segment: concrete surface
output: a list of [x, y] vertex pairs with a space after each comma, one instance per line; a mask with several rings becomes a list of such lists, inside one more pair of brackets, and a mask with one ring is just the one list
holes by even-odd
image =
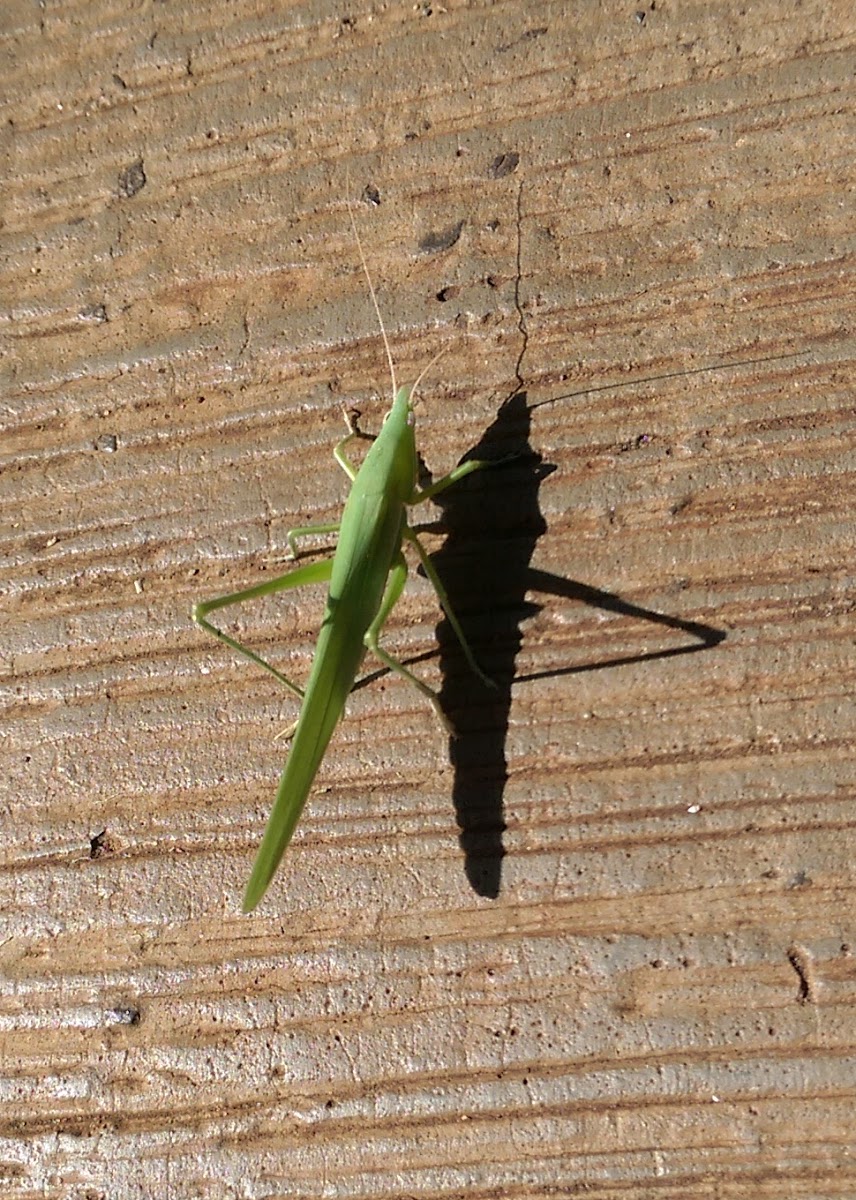
[[[4, 1198], [345, 1197], [830, 1198], [856, 1195], [853, 738], [853, 20], [849, 3], [768, 4], [334, 3], [18, 3], [3, 6], [2, 733], [0, 992], [0, 1193]], [[239, 899], [288, 748], [276, 736], [295, 711], [273, 680], [204, 638], [187, 619], [193, 600], [248, 585], [280, 569], [289, 527], [336, 516], [347, 488], [331, 457], [345, 400], [376, 430], [389, 398], [387, 367], [344, 204], [348, 187], [403, 381], [446, 347], [419, 401], [419, 442], [428, 469], [441, 474], [470, 451], [519, 456], [419, 514], [455, 601], [499, 689], [487, 694], [470, 679], [425, 580], [415, 576], [391, 622], [388, 643], [438, 686], [461, 734], [451, 747], [419, 694], [386, 675], [355, 693], [281, 872], [257, 914], [242, 918]], [[313, 593], [244, 610], [233, 626], [298, 677], [308, 669], [321, 599]]]

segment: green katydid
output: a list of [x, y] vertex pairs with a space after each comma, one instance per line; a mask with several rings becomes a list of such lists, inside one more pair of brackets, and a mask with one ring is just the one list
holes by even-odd
[[[268, 671], [301, 700], [300, 713], [269, 820], [244, 894], [243, 912], [252, 911], [263, 897], [290, 840], [367, 649], [387, 667], [409, 680], [430, 700], [446, 730], [451, 731], [436, 693], [378, 644], [379, 635], [406, 582], [407, 568], [402, 551], [403, 542], [412, 545], [472, 668], [486, 684], [494, 686], [477, 663], [430, 558], [407, 521], [406, 507], [428, 500], [467, 475], [492, 463], [479, 460], [467, 461], [425, 488], [418, 488], [413, 396], [425, 370], [412, 387], [397, 387], [392, 354], [350, 204], [347, 209], [382, 337], [392, 381], [393, 401], [381, 429], [358, 470], [350, 463], [344, 447], [359, 434], [350, 421], [348, 435], [334, 448], [334, 457], [352, 482], [340, 523], [296, 528], [286, 535], [290, 553], [296, 558], [296, 539], [309, 534], [338, 532], [338, 541], [333, 557], [296, 568], [272, 580], [194, 605], [192, 619], [202, 628]], [[307, 685], [302, 689], [257, 654], [212, 624], [207, 615], [215, 610], [307, 584], [329, 583], [326, 605]]]

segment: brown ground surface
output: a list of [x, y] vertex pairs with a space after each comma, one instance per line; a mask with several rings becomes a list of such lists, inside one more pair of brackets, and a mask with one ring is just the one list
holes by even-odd
[[[0, 877], [0, 1195], [18, 1200], [186, 1197], [649, 1198], [852, 1197], [856, 1192], [856, 962], [853, 955], [853, 470], [852, 10], [849, 3], [436, 4], [16, 2], [4, 4], [3, 238], [2, 543], [2, 873]], [[391, 621], [388, 643], [438, 685], [461, 733], [452, 748], [419, 693], [387, 675], [358, 691], [328, 753], [290, 853], [258, 913], [240, 916], [240, 897], [287, 749], [275, 736], [295, 711], [274, 681], [197, 632], [187, 617], [193, 600], [248, 585], [279, 569], [290, 526], [336, 519], [347, 485], [331, 458], [345, 398], [375, 430], [389, 399], [386, 364], [344, 205], [348, 180], [402, 380], [447, 346], [419, 401], [421, 452], [435, 474], [474, 449], [522, 455], [425, 510], [429, 542], [498, 690], [487, 694], [469, 679], [425, 580], [416, 576]], [[305, 677], [320, 610], [312, 593], [235, 614], [248, 640]]]

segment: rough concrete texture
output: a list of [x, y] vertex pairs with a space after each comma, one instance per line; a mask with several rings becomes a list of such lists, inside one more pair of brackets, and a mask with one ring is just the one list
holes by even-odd
[[[531, 1197], [585, 1195], [590, 1200], [828, 1197], [856, 1195], [853, 743], [853, 23], [850, 3], [585, 3], [141, 3], [8, 0], [3, 10], [2, 678], [0, 940], [0, 1192], [5, 1199]], [[344, 399], [376, 430], [390, 398], [386, 362], [346, 212], [349, 188], [402, 380], [446, 348], [419, 401], [419, 446], [435, 475], [469, 452], [519, 456], [425, 509], [426, 538], [498, 691], [473, 683], [424, 579], [416, 575], [391, 621], [387, 642], [441, 690], [460, 735], [451, 746], [422, 697], [397, 677], [378, 677], [354, 695], [280, 874], [256, 915], [239, 915], [240, 896], [288, 748], [277, 736], [295, 709], [273, 680], [200, 634], [187, 619], [192, 602], [280, 572], [289, 527], [337, 518], [347, 485], [332, 459]], [[299, 678], [308, 670], [321, 599], [313, 592], [235, 612], [233, 628]]]

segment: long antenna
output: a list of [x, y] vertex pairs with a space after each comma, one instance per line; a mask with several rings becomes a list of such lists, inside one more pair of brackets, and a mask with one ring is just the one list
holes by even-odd
[[411, 399], [414, 397], [421, 382], [426, 375], [437, 362], [448, 350], [448, 345], [440, 349], [431, 359], [421, 371], [410, 389]]
[[351, 225], [357, 245], [362, 266], [380, 328], [390, 370], [392, 384], [393, 400], [397, 394], [397, 385], [394, 364], [388, 339], [378, 302], [355, 219], [350, 194], [350, 181], [348, 176], [347, 182], [346, 201]]

